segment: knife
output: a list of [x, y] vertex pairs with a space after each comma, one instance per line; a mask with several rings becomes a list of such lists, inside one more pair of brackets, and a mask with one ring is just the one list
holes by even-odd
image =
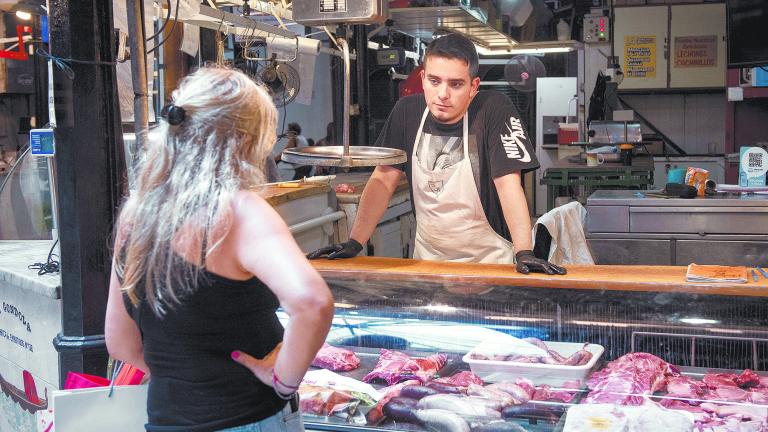
[[759, 267], [756, 267], [757, 270], [767, 279], [768, 279], [768, 272], [766, 272], [763, 268]]
[[751, 273], [754, 282], [758, 282], [758, 277], [756, 271], [755, 273], [755, 269], [752, 269]]

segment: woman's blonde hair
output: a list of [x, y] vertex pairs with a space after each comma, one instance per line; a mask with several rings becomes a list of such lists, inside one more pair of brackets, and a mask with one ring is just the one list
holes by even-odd
[[[174, 126], [164, 120], [151, 132], [137, 169], [136, 186], [122, 209], [118, 223], [123, 246], [115, 252], [116, 269], [124, 290], [136, 306], [140, 300], [140, 293], [144, 294], [152, 310], [159, 316], [181, 301], [184, 295], [194, 291], [205, 265], [205, 257], [225, 236], [231, 222], [227, 216], [230, 201], [239, 190], [251, 188], [263, 182], [265, 162], [276, 140], [277, 111], [267, 92], [243, 73], [226, 68], [202, 68], [183, 79], [172, 95], [172, 105], [183, 110], [183, 121]], [[191, 244], [200, 245], [196, 261], [199, 265], [187, 262], [174, 252], [173, 244], [178, 241], [181, 234], [193, 240]], [[180, 110], [176, 109], [171, 123], [177, 123]]]

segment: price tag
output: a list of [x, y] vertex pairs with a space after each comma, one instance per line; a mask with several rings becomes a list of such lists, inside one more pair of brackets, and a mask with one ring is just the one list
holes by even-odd
[[53, 157], [55, 154], [55, 150], [54, 133], [52, 129], [30, 129], [30, 138], [31, 154], [38, 156]]

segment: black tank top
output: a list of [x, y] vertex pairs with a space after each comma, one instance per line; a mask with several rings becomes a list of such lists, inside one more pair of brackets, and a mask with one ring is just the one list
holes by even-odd
[[246, 368], [234, 362], [230, 357], [232, 350], [239, 350], [258, 358], [265, 356], [283, 339], [283, 328], [275, 313], [280, 303], [269, 288], [255, 277], [247, 281], [231, 280], [209, 272], [203, 272], [197, 291], [182, 298], [182, 304], [170, 310], [159, 319], [144, 300], [135, 309], [128, 298], [124, 296], [126, 306], [142, 333], [145, 360], [151, 371], [148, 393], [148, 418], [147, 431], [211, 431], [253, 423], [276, 414], [285, 406], [286, 402], [277, 397], [272, 388], [262, 383]]

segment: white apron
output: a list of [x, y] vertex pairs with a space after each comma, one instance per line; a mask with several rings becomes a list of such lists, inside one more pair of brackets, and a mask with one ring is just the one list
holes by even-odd
[[[488, 222], [482, 206], [472, 170], [468, 149], [469, 136], [467, 114], [463, 119], [463, 159], [459, 163], [445, 169], [430, 170], [423, 168], [416, 155], [424, 124], [429, 112], [428, 107], [424, 113], [415, 140], [412, 155], [412, 167], [413, 195], [416, 212], [417, 228], [414, 253], [415, 259], [463, 262], [496, 263], [514, 263], [514, 252], [511, 243], [497, 234]], [[429, 142], [425, 142], [423, 148], [427, 148]]]

